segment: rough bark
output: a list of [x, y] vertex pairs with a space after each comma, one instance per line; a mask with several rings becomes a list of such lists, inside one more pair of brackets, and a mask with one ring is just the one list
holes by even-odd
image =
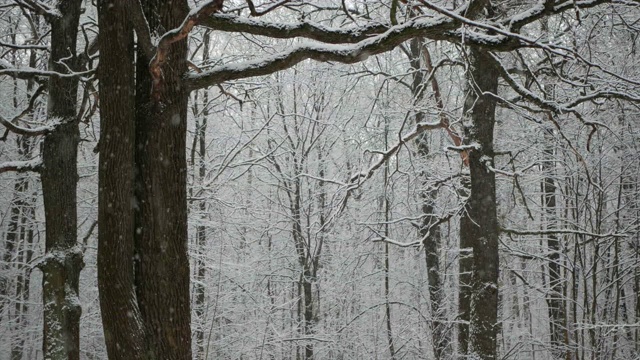
[[[79, 139], [76, 110], [78, 82], [77, 78], [51, 77], [49, 82], [48, 119], [59, 119], [62, 124], [58, 126], [44, 138], [42, 153], [43, 166], [41, 172], [46, 228], [45, 258], [39, 265], [43, 273], [43, 283], [44, 324], [43, 347], [44, 357], [48, 359], [79, 359], [79, 323], [81, 311], [78, 295], [79, 274], [84, 265], [82, 258], [82, 253], [77, 245], [77, 211], [76, 190], [78, 178], [77, 171], [77, 150]], [[61, 73], [67, 73], [67, 68], [59, 62], [64, 61], [72, 69], [77, 68], [76, 43], [81, 4], [80, 0], [57, 2], [58, 16], [50, 18], [51, 28], [51, 54], [48, 69]]]
[[[161, 69], [163, 75], [160, 84], [155, 84], [152, 97], [152, 81], [148, 65], [150, 61], [139, 47], [136, 71], [136, 114], [135, 123], [136, 145], [135, 154], [136, 180], [136, 257], [139, 261], [136, 267], [135, 280], [139, 307], [147, 332], [146, 342], [152, 356], [170, 359], [191, 359], [190, 296], [189, 286], [190, 280], [187, 228], [187, 181], [186, 142], [188, 93], [182, 83], [182, 76], [187, 70], [187, 38], [167, 45]], [[151, 33], [163, 34], [167, 30], [179, 27], [189, 12], [187, 2], [182, 0], [170, 2], [155, 0], [141, 2]]]
[[460, 260], [460, 307], [461, 319], [468, 322], [468, 326], [463, 323], [459, 330], [459, 345], [462, 353], [478, 356], [483, 359], [495, 359], [497, 354], [498, 273], [499, 269], [498, 244], [498, 228], [496, 210], [496, 198], [495, 173], [487, 167], [493, 166], [493, 133], [495, 121], [495, 99], [490, 94], [497, 94], [498, 74], [490, 54], [477, 48], [470, 47], [467, 52], [469, 64], [469, 92], [465, 102], [465, 141], [469, 144], [477, 143], [477, 148], [469, 152], [470, 183], [471, 190], [460, 225], [460, 248], [470, 251], [469, 257]]
[[98, 279], [101, 311], [107, 349], [109, 359], [146, 359], [145, 331], [137, 303], [134, 285], [134, 270], [132, 260], [134, 253], [133, 189], [134, 169], [134, 121], [135, 117], [134, 102], [134, 70], [133, 31], [127, 20], [127, 0], [101, 0], [98, 7], [100, 30], [98, 38], [101, 55], [98, 75], [100, 83], [101, 105], [99, 176], [99, 209]]

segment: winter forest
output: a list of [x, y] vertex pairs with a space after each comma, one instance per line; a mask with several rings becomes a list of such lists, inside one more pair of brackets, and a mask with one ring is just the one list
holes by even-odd
[[640, 359], [640, 53], [640, 1], [631, 0], [0, 0], [0, 360], [367, 359], [479, 359], [564, 360]]

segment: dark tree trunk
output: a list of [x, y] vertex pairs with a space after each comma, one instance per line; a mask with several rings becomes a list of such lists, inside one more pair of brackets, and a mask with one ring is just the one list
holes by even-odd
[[[44, 317], [43, 351], [45, 359], [79, 359], [79, 323], [81, 310], [78, 298], [79, 274], [84, 265], [81, 250], [77, 245], [77, 211], [76, 190], [78, 178], [77, 171], [77, 151], [79, 136], [76, 110], [77, 101], [78, 79], [50, 77], [49, 82], [48, 119], [58, 119], [63, 123], [44, 138], [42, 154], [43, 164], [41, 175], [44, 203], [46, 228], [45, 256], [39, 267], [43, 272], [43, 291]], [[80, 12], [81, 0], [59, 1], [57, 7], [59, 15], [50, 19], [51, 27], [51, 53], [48, 69], [62, 73], [67, 73], [66, 67], [59, 62], [63, 59], [72, 58], [64, 61], [71, 69], [77, 69], [76, 44]]]
[[98, 9], [100, 29], [98, 40], [101, 56], [98, 74], [100, 83], [101, 105], [99, 177], [99, 212], [98, 279], [101, 311], [107, 349], [109, 359], [147, 359], [144, 327], [138, 306], [135, 292], [133, 259], [134, 255], [133, 181], [134, 177], [135, 109], [134, 97], [135, 93], [133, 32], [127, 17], [128, 2], [123, 0], [101, 0]]
[[[191, 359], [190, 296], [189, 286], [190, 280], [187, 228], [187, 180], [186, 142], [188, 93], [182, 85], [182, 75], [187, 71], [187, 39], [171, 44], [167, 55], [167, 61], [162, 68], [163, 76], [155, 96], [151, 96], [151, 78], [148, 65], [149, 61], [139, 47], [136, 74], [136, 152], [135, 156], [137, 213], [136, 220], [136, 257], [138, 261], [135, 277], [138, 302], [147, 332], [147, 344], [153, 356], [171, 359]], [[188, 14], [189, 8], [185, 0], [169, 2], [157, 0], [143, 0], [142, 5], [152, 33], [161, 34], [180, 25]]]
[[468, 326], [460, 325], [460, 350], [464, 353], [477, 355], [482, 359], [495, 359], [497, 354], [498, 273], [499, 269], [498, 244], [498, 229], [496, 207], [495, 173], [487, 167], [493, 166], [493, 134], [495, 119], [495, 99], [487, 93], [497, 94], [498, 75], [492, 55], [471, 46], [468, 50], [469, 64], [469, 91], [465, 103], [465, 141], [469, 144], [478, 144], [476, 148], [469, 152], [470, 182], [471, 190], [460, 225], [460, 250], [470, 250], [469, 257], [460, 260], [460, 311], [462, 320], [470, 322]]
[[[180, 77], [187, 69], [187, 48], [185, 39], [170, 45], [162, 70], [163, 74], [152, 99], [148, 56], [140, 49], [134, 57], [133, 34], [126, 1], [112, 0], [100, 3], [100, 31], [101, 66], [99, 73], [101, 88], [100, 192], [99, 221], [100, 225], [99, 274], [102, 313], [109, 357], [113, 359], [191, 359], [190, 303], [186, 187], [186, 117], [188, 95]], [[161, 34], [180, 25], [188, 13], [187, 1], [141, 1], [151, 32]]]

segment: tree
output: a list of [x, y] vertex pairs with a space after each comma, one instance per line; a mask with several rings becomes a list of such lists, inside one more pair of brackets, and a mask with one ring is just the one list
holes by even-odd
[[[46, 233], [45, 256], [37, 263], [43, 274], [43, 303], [44, 313], [43, 350], [45, 357], [55, 359], [79, 359], [79, 323], [81, 310], [78, 299], [78, 284], [80, 272], [83, 266], [82, 251], [77, 245], [77, 209], [76, 188], [78, 179], [77, 170], [78, 124], [80, 117], [77, 107], [78, 77], [67, 73], [80, 70], [82, 66], [81, 55], [76, 50], [81, 1], [71, 1], [58, 4], [56, 8], [41, 6], [37, 3], [19, 4], [31, 24], [31, 32], [34, 39], [38, 36], [35, 17], [42, 15], [51, 27], [51, 42], [48, 74], [69, 74], [52, 76], [47, 82], [49, 97], [47, 115], [50, 124], [39, 128], [25, 127], [15, 124], [22, 116], [29, 113], [35, 100], [42, 90], [35, 91], [29, 107], [16, 117], [9, 120], [0, 117], [0, 122], [6, 129], [26, 137], [43, 135], [42, 162], [30, 160], [12, 169], [22, 171], [38, 171], [41, 177], [45, 209]], [[5, 71], [16, 78], [23, 78], [29, 81], [29, 88], [33, 88], [33, 81], [47, 72], [39, 72], [33, 68], [35, 64], [33, 51], [43, 49], [38, 46], [26, 46], [32, 52], [31, 69], [26, 71], [16, 68], [3, 67]]]
[[[78, 124], [79, 120], [77, 95], [78, 89], [78, 79], [53, 77], [49, 81], [48, 119], [59, 119], [60, 123], [43, 140], [41, 177], [45, 207], [46, 235], [46, 254], [39, 266], [43, 273], [43, 287], [44, 323], [43, 345], [45, 357], [55, 359], [79, 359], [79, 326], [81, 310], [78, 298], [79, 275], [83, 266], [82, 251], [77, 242], [77, 202], [76, 191], [78, 179], [77, 170], [77, 151], [79, 139]], [[51, 25], [51, 35], [52, 39], [49, 69], [63, 74], [67, 68], [80, 70], [81, 60], [77, 50], [77, 42], [78, 26], [82, 2], [78, 0], [57, 3], [56, 14], [46, 16]], [[62, 59], [69, 59], [63, 64]], [[71, 59], [68, 58], [71, 50]]]

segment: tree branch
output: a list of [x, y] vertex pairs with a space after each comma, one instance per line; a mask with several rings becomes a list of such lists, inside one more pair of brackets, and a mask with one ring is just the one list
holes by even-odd
[[43, 4], [36, 0], [16, 0], [14, 1], [22, 7], [26, 8], [38, 14], [43, 16], [49, 20], [61, 17], [61, 14], [55, 8], [53, 9]]
[[170, 45], [186, 38], [195, 25], [212, 14], [222, 9], [224, 0], [213, 0], [207, 2], [195, 9], [193, 9], [178, 28], [171, 30], [164, 34], [159, 41], [155, 55], [150, 62], [149, 69], [152, 79], [152, 97], [159, 101], [161, 94], [162, 76], [162, 72], [161, 68], [166, 61], [166, 57]]
[[144, 14], [143, 8], [140, 0], [132, 0], [133, 5], [129, 7], [131, 16], [131, 21], [136, 33], [139, 45], [147, 58], [148, 59], [152, 59], [156, 50], [151, 38], [151, 30]]
[[[464, 36], [465, 43], [496, 52], [509, 51], [523, 47], [541, 47], [554, 52], [550, 47], [539, 43], [535, 40], [494, 26], [466, 19], [463, 15], [465, 8], [451, 11], [435, 7], [444, 15], [428, 18], [414, 18], [404, 23], [390, 28], [383, 33], [375, 35], [381, 29], [378, 25], [350, 35], [344, 35], [344, 30], [336, 30], [322, 27], [308, 23], [285, 25], [280, 28], [276, 25], [224, 16], [203, 19], [201, 22], [217, 30], [230, 31], [240, 31], [280, 38], [303, 37], [339, 45], [315, 44], [309, 43], [298, 46], [289, 51], [245, 63], [220, 66], [199, 74], [187, 74], [187, 87], [191, 90], [199, 89], [236, 79], [267, 75], [291, 67], [304, 60], [311, 59], [319, 61], [333, 61], [343, 63], [357, 63], [371, 56], [391, 50], [405, 41], [415, 37], [423, 37], [433, 40], [444, 40], [452, 42], [460, 42]], [[504, 20], [508, 23], [517, 23], [523, 26], [543, 16], [544, 6], [536, 6]], [[578, 1], [577, 6], [584, 8], [596, 6], [613, 0]], [[495, 34], [491, 34], [469, 31], [457, 31], [462, 24], [467, 24]], [[565, 11], [570, 7], [556, 6], [554, 13]], [[361, 37], [365, 39], [351, 45], [355, 41]]]
[[0, 174], [6, 172], [39, 172], [42, 165], [41, 160], [38, 158], [30, 160], [24, 161], [14, 161], [10, 162], [0, 163]]
[[15, 68], [10, 64], [0, 59], [0, 76], [5, 75], [24, 80], [35, 79], [42, 77], [72, 78], [81, 78], [93, 74], [95, 69], [79, 72], [74, 72], [66, 74], [58, 72], [45, 70], [40, 70], [29, 67], [25, 67]]
[[377, 169], [381, 167], [389, 158], [398, 152], [402, 145], [414, 139], [425, 131], [428, 130], [438, 129], [442, 127], [440, 121], [432, 123], [418, 123], [411, 132], [401, 137], [397, 143], [384, 152], [381, 153], [378, 160], [366, 170], [351, 176], [350, 183], [358, 183], [361, 179], [365, 180], [371, 177]]
[[44, 45], [30, 44], [26, 44], [22, 45], [16, 44], [7, 43], [0, 41], [0, 46], [10, 48], [16, 50], [39, 50], [50, 51], [49, 47]]
[[291, 1], [292, 0], [281, 0], [278, 2], [269, 7], [264, 10], [260, 11], [257, 11], [255, 6], [252, 0], [246, 0], [248, 6], [250, 11], [251, 15], [252, 16], [256, 17], [264, 15]]
[[515, 235], [544, 235], [561, 234], [565, 234], [582, 235], [595, 238], [603, 238], [616, 237], [623, 238], [628, 236], [628, 234], [622, 233], [609, 233], [605, 234], [593, 233], [585, 231], [569, 229], [561, 229], [539, 230], [521, 230], [517, 229], [501, 228], [500, 231], [504, 233]]
[[240, 64], [232, 64], [217, 67], [199, 74], [189, 74], [187, 78], [187, 87], [192, 90], [203, 88], [226, 81], [250, 77], [266, 75], [288, 68], [306, 59], [312, 59], [320, 61], [334, 61], [342, 63], [356, 63], [364, 60], [370, 56], [389, 51], [410, 38], [426, 34], [432, 37], [443, 39], [443, 34], [459, 25], [444, 15], [433, 19], [412, 20], [391, 28], [384, 33], [352, 45], [333, 45], [308, 43], [296, 47], [289, 51], [261, 59]]
[[34, 93], [31, 97], [28, 106], [19, 114], [12, 119], [8, 120], [4, 118], [0, 115], [0, 124], [10, 131], [20, 135], [29, 136], [34, 136], [43, 135], [48, 133], [54, 129], [57, 123], [52, 124], [36, 128], [27, 128], [21, 127], [15, 124], [15, 122], [33, 110], [36, 100], [44, 90], [46, 86], [41, 85]]
[[342, 29], [329, 28], [306, 20], [298, 23], [284, 24], [279, 24], [273, 23], [241, 17], [229, 14], [215, 14], [202, 20], [199, 25], [211, 28], [218, 31], [231, 32], [241, 32], [256, 35], [260, 35], [278, 39], [289, 39], [299, 37], [311, 39], [331, 44], [356, 43], [372, 36], [380, 34], [388, 30], [389, 25], [373, 24], [360, 27], [353, 27]]

